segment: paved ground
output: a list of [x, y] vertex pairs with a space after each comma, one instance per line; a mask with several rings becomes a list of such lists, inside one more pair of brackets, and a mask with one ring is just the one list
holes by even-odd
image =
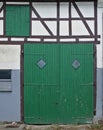
[[10, 124], [0, 124], [0, 130], [103, 130], [103, 125], [28, 125], [22, 124], [12, 123]]

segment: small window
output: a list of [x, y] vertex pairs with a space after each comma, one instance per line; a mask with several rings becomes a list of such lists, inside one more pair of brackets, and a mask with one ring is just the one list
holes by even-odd
[[0, 92], [11, 92], [12, 90], [12, 85], [11, 74], [11, 70], [7, 70], [9, 69], [5, 70], [0, 70]]
[[11, 79], [11, 70], [0, 70], [0, 79]]

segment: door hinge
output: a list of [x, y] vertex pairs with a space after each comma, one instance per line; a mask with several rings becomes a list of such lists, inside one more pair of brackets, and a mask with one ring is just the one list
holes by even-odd
[[21, 52], [21, 56], [24, 57], [24, 50], [22, 48]]
[[22, 48], [21, 53], [24, 54], [24, 50]]

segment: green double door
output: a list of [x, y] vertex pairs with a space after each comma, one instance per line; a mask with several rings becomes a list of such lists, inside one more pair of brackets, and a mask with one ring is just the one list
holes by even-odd
[[75, 123], [88, 123], [92, 122], [93, 114], [93, 81], [94, 68], [93, 65], [93, 44], [39, 44], [25, 44], [24, 47], [24, 119], [25, 123], [34, 124], [52, 124], [56, 123], [60, 124]]

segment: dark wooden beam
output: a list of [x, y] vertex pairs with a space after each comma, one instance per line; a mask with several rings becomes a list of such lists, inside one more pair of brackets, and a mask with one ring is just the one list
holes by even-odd
[[93, 2], [95, 0], [0, 0], [2, 2], [73, 2], [71, 1], [80, 2]]

